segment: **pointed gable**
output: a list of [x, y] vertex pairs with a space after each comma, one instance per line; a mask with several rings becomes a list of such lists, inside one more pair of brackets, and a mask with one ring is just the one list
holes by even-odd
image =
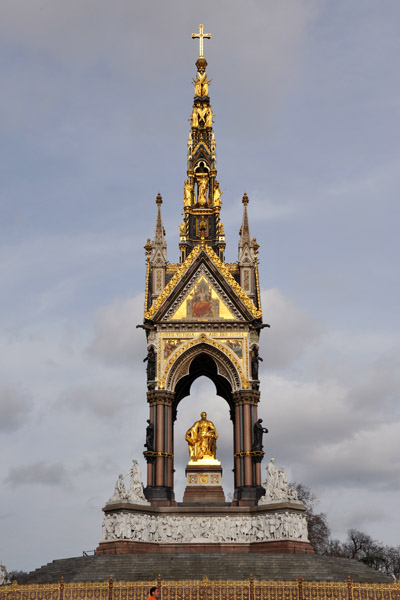
[[221, 262], [213, 250], [208, 245], [203, 248], [196, 246], [168, 283], [161, 294], [145, 314], [145, 319], [160, 321], [178, 321], [220, 320], [246, 321], [261, 318], [261, 313], [233, 277], [225, 264]]

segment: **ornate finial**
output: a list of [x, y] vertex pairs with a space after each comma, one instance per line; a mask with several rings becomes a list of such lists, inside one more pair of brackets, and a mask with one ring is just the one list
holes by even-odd
[[156, 199], [156, 203], [159, 207], [162, 203], [162, 197], [160, 193], [158, 193]]
[[245, 192], [242, 199], [242, 202], [246, 207], [249, 201], [249, 199], [246, 192]]
[[254, 254], [257, 256], [259, 248], [260, 247], [255, 237], [254, 237], [252, 241], [253, 241], [253, 244]]
[[152, 245], [150, 239], [151, 238], [147, 238], [147, 241], [144, 247], [145, 250], [147, 255], [149, 256], [152, 249]]
[[199, 38], [199, 58], [204, 58], [203, 49], [203, 42], [205, 38], [207, 39], [211, 39], [211, 33], [204, 33], [204, 25], [200, 23], [199, 28], [199, 33], [192, 33], [191, 36], [194, 40], [194, 38]]

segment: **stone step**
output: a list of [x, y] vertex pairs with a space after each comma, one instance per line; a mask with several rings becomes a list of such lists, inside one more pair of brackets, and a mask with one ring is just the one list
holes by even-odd
[[117, 581], [154, 581], [159, 574], [163, 580], [198, 580], [206, 576], [212, 580], [240, 580], [248, 579], [252, 573], [255, 579], [290, 581], [302, 576], [305, 581], [345, 581], [349, 575], [354, 582], [392, 582], [391, 578], [357, 561], [346, 559], [314, 555], [276, 554], [243, 554], [239, 553], [225, 554], [181, 554], [148, 554], [102, 555], [88, 556], [56, 560], [28, 574], [20, 583], [55, 583], [63, 577], [66, 582], [105, 581], [111, 576]]

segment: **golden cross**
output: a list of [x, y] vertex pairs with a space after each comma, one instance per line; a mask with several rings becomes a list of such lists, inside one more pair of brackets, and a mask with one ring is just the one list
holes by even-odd
[[203, 41], [206, 37], [206, 39], [210, 39], [211, 37], [211, 33], [205, 33], [203, 32], [204, 28], [204, 24], [200, 24], [199, 27], [199, 33], [192, 33], [191, 36], [193, 38], [199, 38], [199, 57], [204, 57], [203, 52]]

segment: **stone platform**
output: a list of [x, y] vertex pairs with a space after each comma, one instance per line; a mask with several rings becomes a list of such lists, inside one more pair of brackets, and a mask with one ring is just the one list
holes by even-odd
[[315, 553], [308, 539], [304, 504], [292, 501], [282, 501], [259, 506], [233, 506], [228, 503], [205, 504], [201, 503], [185, 503], [175, 506], [157, 506], [119, 502], [108, 503], [104, 508], [103, 538], [96, 550], [97, 554], [157, 553], [162, 554], [182, 552], [192, 553], [248, 553], [271, 552], [294, 553]]
[[354, 582], [382, 583], [393, 583], [391, 578], [355, 560], [303, 554], [219, 554], [219, 555], [175, 553], [166, 555], [158, 554], [98, 555], [56, 560], [32, 572], [25, 577], [19, 579], [19, 583], [56, 583], [63, 577], [66, 582], [106, 581], [110, 576], [119, 581], [154, 581], [159, 574], [163, 580], [198, 580], [206, 576], [212, 580], [239, 580], [248, 579], [252, 573], [255, 579], [289, 581], [297, 580], [300, 575], [306, 581], [345, 581], [349, 575]]

